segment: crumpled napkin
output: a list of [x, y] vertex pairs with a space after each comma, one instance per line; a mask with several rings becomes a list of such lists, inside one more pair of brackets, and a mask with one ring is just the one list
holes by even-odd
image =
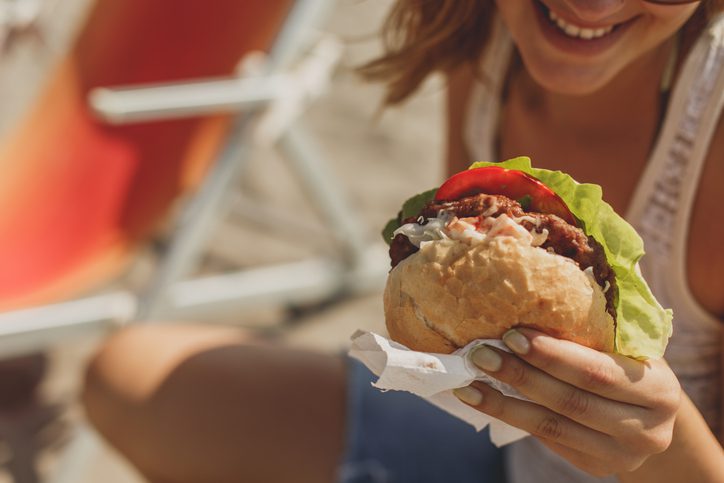
[[351, 338], [352, 344], [348, 355], [360, 361], [380, 379], [372, 385], [383, 390], [398, 390], [407, 391], [422, 397], [440, 408], [472, 425], [479, 431], [490, 424], [491, 441], [498, 447], [514, 442], [528, 435], [528, 433], [478, 411], [463, 403], [453, 395], [452, 389], [465, 386], [476, 380], [485, 382], [505, 395], [528, 400], [512, 387], [497, 380], [484, 373], [473, 364], [468, 355], [472, 350], [481, 345], [487, 345], [511, 352], [500, 339], [482, 339], [474, 341], [451, 354], [438, 354], [413, 351], [402, 345], [375, 333], [358, 330]]

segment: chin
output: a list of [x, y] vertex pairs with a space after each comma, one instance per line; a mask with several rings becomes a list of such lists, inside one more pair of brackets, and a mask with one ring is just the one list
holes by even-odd
[[597, 92], [610, 82], [614, 75], [605, 69], [596, 68], [592, 66], [577, 66], [569, 65], [559, 62], [527, 62], [523, 55], [523, 61], [529, 74], [536, 83], [546, 90], [559, 94], [575, 96], [584, 96]]

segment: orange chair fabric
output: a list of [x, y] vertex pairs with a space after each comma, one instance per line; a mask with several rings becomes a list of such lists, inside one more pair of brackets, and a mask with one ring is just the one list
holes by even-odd
[[209, 2], [194, 0], [104, 0], [97, 2], [71, 52], [55, 67], [35, 105], [0, 144], [0, 310], [48, 302], [77, 294], [119, 273], [134, 246], [149, 237], [179, 195], [197, 182], [218, 149], [228, 123], [228, 117], [211, 117], [148, 123], [117, 127], [104, 125], [91, 117], [86, 104], [87, 93], [94, 87], [122, 85], [230, 75], [244, 54], [252, 50], [268, 50], [290, 8], [289, 0], [217, 0]]

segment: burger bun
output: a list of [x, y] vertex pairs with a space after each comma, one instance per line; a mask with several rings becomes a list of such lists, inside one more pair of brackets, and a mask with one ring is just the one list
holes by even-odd
[[570, 259], [520, 241], [514, 237], [498, 236], [477, 245], [446, 239], [422, 243], [419, 251], [400, 262], [389, 274], [384, 295], [384, 308], [387, 327], [391, 338], [413, 350], [438, 353], [450, 353], [477, 339], [499, 339], [508, 330], [515, 327], [528, 327], [602, 351], [614, 351], [614, 320], [606, 310], [606, 299], [601, 288]]

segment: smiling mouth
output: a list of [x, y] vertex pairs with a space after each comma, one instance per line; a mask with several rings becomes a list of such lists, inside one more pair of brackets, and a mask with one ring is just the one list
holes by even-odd
[[540, 1], [535, 1], [543, 12], [545, 17], [558, 31], [571, 38], [586, 40], [593, 40], [600, 39], [607, 36], [619, 28], [621, 24], [615, 25], [610, 25], [605, 27], [591, 28], [580, 26], [563, 19], [545, 5]]

